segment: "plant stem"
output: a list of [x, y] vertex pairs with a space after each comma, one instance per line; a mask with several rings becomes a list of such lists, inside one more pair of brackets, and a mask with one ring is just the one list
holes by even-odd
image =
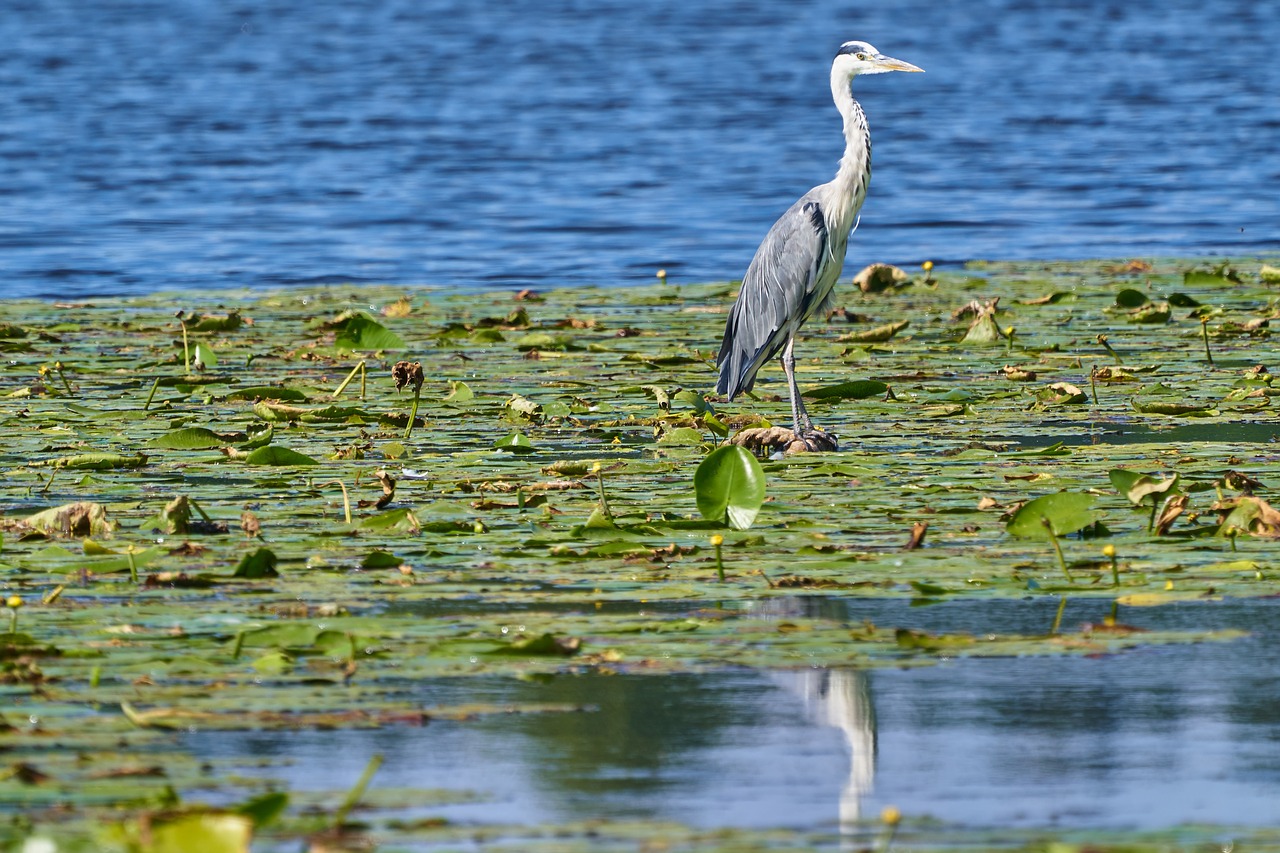
[[413, 428], [419, 406], [420, 394], [420, 386], [415, 386], [414, 391], [414, 396], [410, 414], [403, 438], [407, 440], [409, 439]]
[[361, 376], [362, 380], [361, 395], [361, 399], [364, 400], [364, 379], [365, 361], [361, 360], [350, 372], [340, 385], [336, 388], [331, 397], [335, 399], [340, 395], [353, 380], [358, 372]]
[[135, 585], [138, 583], [138, 576], [136, 562], [134, 555], [134, 547], [131, 543], [125, 551], [129, 566], [131, 582]]
[[334, 480], [319, 484], [322, 487], [334, 485], [339, 486], [342, 492], [344, 501], [344, 517], [346, 525], [352, 525], [352, 520], [351, 509], [349, 497], [347, 489], [344, 483], [339, 480]]
[[347, 795], [334, 817], [333, 829], [337, 830], [341, 828], [345, 822], [348, 814], [360, 800], [372, 779], [382, 764], [384, 756], [380, 753], [376, 753], [370, 759], [362, 775], [355, 785]]
[[722, 556], [722, 544], [717, 541], [714, 545], [718, 578], [720, 582], [724, 582], [726, 578], [724, 568]]
[[55, 369], [59, 376], [69, 396], [73, 394], [71, 387], [64, 373], [62, 363], [58, 360], [54, 365]]
[[188, 336], [187, 327], [180, 317], [179, 321], [182, 329], [184, 349], [184, 374], [189, 376], [191, 372], [190, 363], [190, 357]]
[[1109, 343], [1107, 337], [1104, 335], [1098, 335], [1097, 340], [1104, 348], [1115, 360], [1116, 364], [1123, 364], [1123, 361], [1118, 352], [1115, 351]]
[[1051, 522], [1046, 518], [1042, 518], [1042, 523], [1046, 530], [1057, 557], [1060, 566], [1069, 583], [1073, 583], [1073, 579], [1067, 567], [1063, 553], [1052, 528]]
[[1206, 356], [1209, 366], [1214, 367], [1214, 361], [1210, 349], [1209, 338], [1207, 329], [1208, 325], [1208, 317], [1201, 317], [1202, 329], [1202, 335]]
[[1050, 634], [1055, 635], [1059, 633], [1061, 622], [1068, 599], [1065, 595], [1061, 597], [1051, 628]]
[[144, 404], [144, 411], [147, 411], [154, 397], [159, 386], [160, 379], [158, 376], [154, 381], [149, 394]]
[[614, 519], [608, 502], [603, 479], [603, 470], [598, 462], [594, 467], [597, 476], [599, 493], [602, 511], [607, 519], [613, 521]]

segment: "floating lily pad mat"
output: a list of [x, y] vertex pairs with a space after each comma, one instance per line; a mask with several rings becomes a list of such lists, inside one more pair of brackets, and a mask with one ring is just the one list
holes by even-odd
[[[341, 286], [272, 293], [176, 294], [76, 303], [4, 301], [1, 325], [0, 572], [10, 607], [3, 642], [4, 805], [44, 831], [107, 845], [90, 827], [115, 826], [118, 849], [160, 849], [151, 831], [284, 838], [334, 828], [353, 777], [333, 778], [318, 795], [244, 804], [263, 787], [251, 754], [197, 762], [173, 733], [412, 728], [440, 715], [465, 720], [504, 708], [426, 709], [414, 685], [442, 679], [695, 675], [714, 672], [935, 666], [939, 661], [1140, 654], [1155, 648], [1238, 639], [1204, 607], [1189, 624], [1154, 618], [1166, 606], [1276, 595], [1280, 440], [1270, 323], [1280, 317], [1280, 296], [1260, 261], [988, 264], [915, 278], [878, 294], [839, 290], [840, 309], [807, 325], [796, 368], [814, 420], [839, 436], [842, 451], [763, 460], [766, 501], [745, 530], [699, 514], [693, 473], [710, 451], [742, 427], [789, 424], [782, 370], [766, 365], [752, 397], [716, 397], [714, 360], [734, 283], [512, 293]], [[1031, 620], [931, 628], [916, 615], [951, 601], [1049, 608]], [[373, 828], [393, 841], [420, 813], [405, 804]], [[779, 849], [791, 841], [756, 837], [723, 842], [727, 849]], [[508, 711], [579, 714], [581, 707], [534, 703]], [[1070, 615], [1080, 599], [1105, 609], [1087, 625]], [[194, 813], [198, 802], [243, 805], [238, 812]], [[415, 792], [421, 805], [462, 792]], [[629, 828], [613, 827], [618, 845], [633, 843]]]

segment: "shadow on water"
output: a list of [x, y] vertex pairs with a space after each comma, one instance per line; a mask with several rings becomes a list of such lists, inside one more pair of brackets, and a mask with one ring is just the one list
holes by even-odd
[[[387, 755], [378, 785], [452, 791], [453, 801], [416, 810], [462, 823], [540, 823], [597, 818], [675, 820], [698, 826], [835, 828], [894, 804], [910, 816], [929, 815], [961, 827], [1158, 829], [1189, 823], [1261, 826], [1280, 822], [1280, 686], [1269, 675], [1280, 654], [1276, 629], [1277, 601], [1250, 600], [1122, 609], [1121, 620], [1156, 630], [1241, 628], [1251, 635], [1236, 642], [1168, 646], [1108, 656], [952, 660], [930, 667], [870, 670], [735, 671], [676, 675], [565, 675], [535, 681], [489, 678], [427, 681], [406, 688], [423, 708], [473, 703], [566, 703], [587, 709], [578, 713], [495, 714], [462, 721], [436, 720], [422, 729], [277, 733], [194, 733], [183, 737], [202, 758], [253, 756], [268, 759], [269, 774], [295, 789], [336, 788], [356, 777], [372, 752]], [[932, 631], [1044, 633], [1053, 618], [1057, 599], [947, 604], [913, 609], [909, 603], [813, 597], [760, 605], [781, 619], [799, 612], [858, 623], [867, 620]], [[1102, 621], [1109, 602], [1070, 602], [1063, 626]]]

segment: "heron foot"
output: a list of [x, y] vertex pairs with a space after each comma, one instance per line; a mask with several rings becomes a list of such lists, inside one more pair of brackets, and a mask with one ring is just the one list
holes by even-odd
[[[834, 452], [838, 450], [837, 436], [807, 424], [807, 428], [793, 432], [794, 439], [791, 445], [787, 449], [786, 453], [811, 452]], [[798, 443], [802, 447], [796, 447]]]
[[790, 454], [806, 452], [833, 452], [838, 450], [837, 436], [819, 429], [803, 429], [799, 431], [782, 427], [771, 427], [767, 428], [753, 428], [741, 430], [730, 439], [730, 443], [741, 446], [759, 455], [771, 455], [775, 453]]

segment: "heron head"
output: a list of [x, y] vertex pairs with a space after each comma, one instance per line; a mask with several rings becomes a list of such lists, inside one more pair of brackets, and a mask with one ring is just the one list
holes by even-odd
[[922, 72], [921, 68], [901, 60], [881, 54], [874, 46], [862, 41], [849, 41], [842, 44], [835, 58], [835, 66], [850, 78], [858, 75], [877, 74], [893, 71]]

